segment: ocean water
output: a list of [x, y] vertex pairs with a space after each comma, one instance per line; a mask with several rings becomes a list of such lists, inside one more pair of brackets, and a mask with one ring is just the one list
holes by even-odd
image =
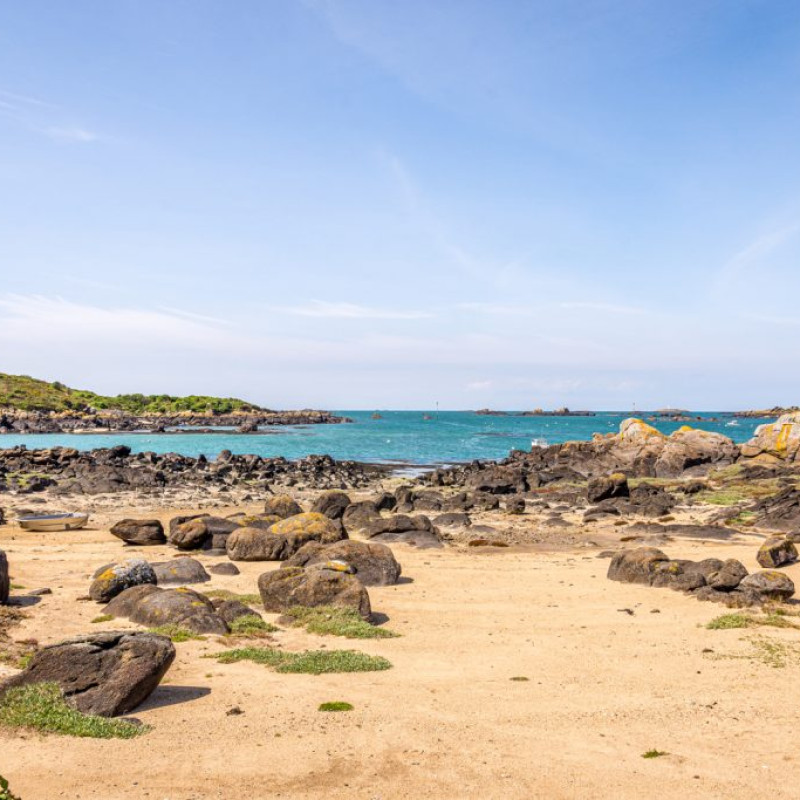
[[[30, 448], [47, 448], [59, 445], [85, 450], [122, 444], [130, 446], [133, 451], [173, 452], [194, 456], [201, 454], [213, 459], [223, 448], [239, 454], [252, 453], [266, 457], [283, 456], [292, 460], [311, 454], [330, 454], [333, 458], [402, 465], [439, 465], [482, 459], [503, 459], [514, 449], [529, 450], [533, 441], [549, 444], [588, 439], [595, 433], [617, 432], [620, 424], [630, 413], [600, 413], [594, 417], [493, 417], [458, 411], [427, 412], [417, 411], [380, 411], [382, 419], [373, 420], [369, 411], [340, 411], [336, 413], [355, 419], [353, 424], [279, 427], [268, 429], [262, 434], [240, 434], [224, 429], [208, 434], [184, 433], [146, 434], [74, 434], [0, 435], [0, 449], [22, 444]], [[718, 421], [699, 421], [690, 423], [695, 427], [722, 433], [738, 442], [749, 440], [757, 426], [770, 420], [764, 419], [735, 419], [729, 415], [705, 411], [703, 417], [717, 417]], [[686, 423], [651, 421], [654, 426], [668, 434]]]

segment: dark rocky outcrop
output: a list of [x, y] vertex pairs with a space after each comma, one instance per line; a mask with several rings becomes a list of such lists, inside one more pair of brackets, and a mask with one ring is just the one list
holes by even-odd
[[326, 545], [314, 542], [307, 543], [287, 561], [281, 567], [308, 567], [335, 561], [342, 562], [352, 567], [354, 574], [364, 586], [389, 585], [397, 583], [401, 573], [401, 566], [388, 546], [379, 543], [348, 540]]
[[230, 626], [236, 619], [253, 616], [261, 618], [261, 614], [237, 600], [230, 599], [214, 598], [211, 602], [217, 614]]
[[168, 589], [161, 589], [156, 586], [137, 586], [122, 592], [105, 607], [104, 612], [116, 617], [126, 617], [138, 624], [154, 627], [170, 624], [178, 625], [199, 634], [225, 634], [229, 632], [228, 625], [216, 612], [211, 601], [203, 595], [188, 588]]
[[157, 581], [156, 573], [148, 562], [142, 559], [131, 559], [118, 564], [111, 564], [100, 568], [95, 574], [89, 590], [90, 597], [97, 602], [106, 603], [126, 589], [144, 584], [156, 585]]
[[612, 580], [656, 587], [667, 587], [693, 594], [697, 599], [721, 602], [734, 607], [742, 607], [789, 599], [794, 593], [794, 584], [784, 573], [773, 571], [762, 571], [748, 575], [745, 566], [733, 559], [722, 561], [712, 558], [697, 562], [670, 559], [660, 550], [649, 546], [620, 551], [614, 555], [609, 566], [607, 577]]
[[590, 503], [598, 503], [610, 498], [623, 497], [629, 497], [630, 493], [627, 478], [623, 473], [614, 473], [608, 476], [601, 476], [589, 480], [587, 487], [587, 498]]
[[110, 532], [115, 536], [128, 544], [143, 546], [158, 545], [163, 544], [167, 541], [162, 524], [158, 519], [124, 519], [112, 526]]
[[111, 717], [127, 713], [143, 702], [158, 685], [174, 660], [176, 649], [168, 637], [145, 632], [106, 632], [74, 637], [43, 648], [36, 653], [22, 673], [10, 679], [0, 688], [1, 692], [13, 687], [53, 681], [59, 685], [67, 702], [82, 713]]
[[800, 490], [792, 486], [784, 489], [773, 496], [764, 499], [758, 502], [750, 509], [755, 515], [752, 521], [754, 526], [765, 529], [785, 532], [800, 530]]
[[314, 607], [328, 605], [355, 608], [364, 619], [371, 619], [371, 609], [369, 597], [366, 589], [356, 577], [345, 572], [317, 567], [306, 568], [298, 567], [292, 567], [262, 574], [258, 580], [258, 587], [265, 610], [271, 612], [284, 612], [295, 606]]

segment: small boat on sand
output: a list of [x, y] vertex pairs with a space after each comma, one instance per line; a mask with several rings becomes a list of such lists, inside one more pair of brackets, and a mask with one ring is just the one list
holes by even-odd
[[55, 514], [31, 514], [17, 517], [16, 521], [23, 530], [40, 531], [57, 531], [76, 530], [85, 527], [89, 518], [88, 513], [57, 513]]

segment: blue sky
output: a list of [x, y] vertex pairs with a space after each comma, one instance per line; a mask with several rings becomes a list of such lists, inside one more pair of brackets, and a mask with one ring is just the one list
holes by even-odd
[[631, 407], [735, 408], [798, 402], [800, 393], [800, 3], [777, 0], [639, 1], [379, 0], [69, 0], [0, 2], [0, 368], [103, 391], [237, 394], [275, 407], [430, 408]]

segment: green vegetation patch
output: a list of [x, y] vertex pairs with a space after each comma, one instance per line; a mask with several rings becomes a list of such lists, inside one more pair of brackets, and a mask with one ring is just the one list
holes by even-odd
[[8, 781], [0, 774], [0, 800], [20, 800], [17, 796], [11, 793]]
[[219, 589], [212, 589], [204, 592], [204, 595], [209, 598], [215, 598], [225, 600], [236, 600], [246, 605], [261, 604], [261, 598], [259, 594], [238, 594], [229, 590]]
[[651, 749], [642, 754], [642, 758], [649, 759], [658, 758], [669, 754], [665, 751], [661, 751], [656, 749]]
[[91, 624], [99, 624], [103, 623], [108, 622], [114, 619], [114, 616], [110, 614], [104, 614], [96, 617], [91, 620]]
[[352, 650], [308, 651], [293, 653], [271, 648], [248, 647], [226, 651], [215, 656], [220, 663], [233, 663], [241, 661], [251, 661], [271, 667], [280, 673], [291, 673], [314, 674], [380, 671], [390, 669], [392, 665], [387, 659]]
[[261, 412], [267, 410], [237, 398], [226, 398], [192, 395], [184, 397], [161, 395], [126, 394], [112, 397], [100, 395], [90, 391], [72, 389], [57, 381], [50, 383], [30, 377], [0, 373], [0, 407], [7, 407], [23, 411], [61, 412], [65, 411], [86, 412], [93, 410], [118, 410], [133, 414], [174, 414], [182, 412], [224, 414], [236, 412]]
[[330, 606], [322, 606], [311, 608], [298, 606], [290, 609], [286, 614], [294, 620], [294, 626], [304, 626], [308, 632], [323, 635], [332, 635], [358, 639], [377, 638], [391, 638], [399, 636], [397, 633], [371, 624], [363, 619], [355, 609]]
[[709, 629], [716, 630], [747, 628], [760, 626], [782, 628], [800, 628], [797, 624], [791, 620], [786, 613], [778, 610], [760, 615], [745, 613], [732, 613], [724, 614], [712, 620], [705, 626]]
[[280, 629], [272, 624], [266, 622], [257, 615], [245, 615], [234, 620], [229, 625], [231, 631], [230, 635], [239, 636], [248, 636], [257, 637], [276, 632]]
[[169, 637], [175, 643], [180, 643], [192, 640], [205, 640], [205, 637], [176, 624], [167, 624], [151, 628], [150, 627], [149, 632]]
[[319, 711], [328, 712], [339, 712], [350, 711], [354, 709], [353, 705], [347, 702], [337, 701], [332, 702], [321, 703], [318, 709]]
[[128, 739], [141, 735], [150, 729], [146, 726], [140, 726], [124, 720], [115, 720], [81, 713], [68, 706], [57, 684], [51, 683], [44, 683], [8, 689], [0, 699], [0, 727], [32, 729], [44, 733], [82, 737], [109, 739], [113, 738]]

